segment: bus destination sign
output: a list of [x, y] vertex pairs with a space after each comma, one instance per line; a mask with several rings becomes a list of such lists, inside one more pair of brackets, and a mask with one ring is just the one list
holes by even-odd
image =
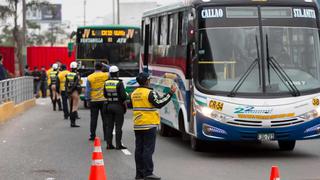
[[129, 29], [123, 30], [125, 29], [79, 29], [77, 38], [78, 36], [77, 42], [80, 43], [127, 43], [127, 41], [134, 38], [139, 32], [133, 29]]

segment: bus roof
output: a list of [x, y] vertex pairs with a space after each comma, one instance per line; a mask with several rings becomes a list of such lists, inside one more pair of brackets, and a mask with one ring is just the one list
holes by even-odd
[[144, 12], [143, 15], [144, 17], [149, 16], [165, 13], [172, 11], [176, 11], [180, 9], [186, 8], [192, 6], [197, 6], [202, 4], [223, 5], [239, 5], [243, 4], [250, 5], [291, 5], [310, 6], [315, 6], [316, 4], [316, 0], [190, 0], [187, 2], [181, 2], [165, 6], [163, 6]]
[[92, 29], [139, 29], [141, 28], [137, 26], [123, 25], [117, 25], [112, 24], [108, 25], [102, 25], [86, 26], [81, 26], [77, 28], [80, 29], [89, 29], [87, 28]]

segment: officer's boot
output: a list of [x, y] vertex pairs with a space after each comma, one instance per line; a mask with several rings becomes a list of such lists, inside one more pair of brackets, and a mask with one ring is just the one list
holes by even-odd
[[69, 125], [73, 128], [76, 128], [81, 126], [76, 125], [75, 121], [76, 123], [76, 112], [72, 112], [70, 113], [70, 117], [71, 125]]
[[53, 106], [53, 111], [56, 111], [56, 102], [58, 102], [54, 99], [52, 100]]
[[62, 111], [62, 107], [61, 100], [59, 99], [57, 100], [59, 111]]
[[76, 110], [76, 119], [81, 119], [79, 116], [78, 112]]

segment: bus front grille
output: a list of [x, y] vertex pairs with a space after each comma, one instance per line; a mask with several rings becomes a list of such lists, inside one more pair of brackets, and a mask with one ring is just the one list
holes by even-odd
[[287, 127], [297, 125], [304, 123], [304, 121], [300, 119], [296, 118], [291, 118], [293, 119], [274, 120], [254, 120], [238, 119], [234, 119], [230, 121], [229, 121], [226, 123], [234, 126], [245, 127], [259, 128], [258, 127], [272, 128], [276, 128]]

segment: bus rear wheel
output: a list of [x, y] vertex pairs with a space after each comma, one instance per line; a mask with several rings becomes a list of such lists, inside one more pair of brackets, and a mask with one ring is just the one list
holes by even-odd
[[200, 140], [193, 136], [191, 136], [190, 141], [191, 148], [195, 151], [196, 151], [200, 152], [203, 151], [204, 147], [204, 142], [201, 140]]
[[296, 141], [283, 141], [279, 140], [278, 143], [280, 150], [285, 151], [293, 151], [295, 147]]

